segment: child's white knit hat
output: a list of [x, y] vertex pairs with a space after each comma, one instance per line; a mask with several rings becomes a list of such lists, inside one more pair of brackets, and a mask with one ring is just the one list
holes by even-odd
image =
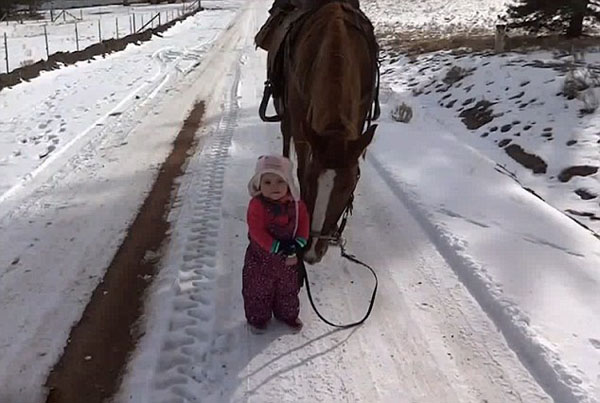
[[286, 157], [274, 155], [265, 155], [259, 157], [256, 164], [255, 173], [248, 184], [248, 189], [250, 196], [254, 197], [260, 194], [260, 183], [262, 175], [266, 173], [272, 173], [277, 175], [284, 179], [288, 185], [292, 198], [296, 201], [300, 199], [300, 193], [294, 179], [293, 168], [292, 162]]

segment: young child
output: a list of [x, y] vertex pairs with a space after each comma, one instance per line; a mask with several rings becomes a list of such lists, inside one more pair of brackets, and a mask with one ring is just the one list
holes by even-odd
[[302, 327], [302, 323], [298, 317], [300, 283], [298, 273], [298, 260], [295, 254], [306, 246], [309, 230], [309, 220], [306, 206], [300, 199], [299, 191], [294, 182], [292, 164], [286, 157], [269, 155], [259, 157], [254, 175], [247, 186], [251, 197], [247, 214], [250, 242], [246, 252], [243, 270], [243, 285], [242, 290], [246, 319], [252, 330], [257, 333], [264, 331], [272, 315], [298, 332]]

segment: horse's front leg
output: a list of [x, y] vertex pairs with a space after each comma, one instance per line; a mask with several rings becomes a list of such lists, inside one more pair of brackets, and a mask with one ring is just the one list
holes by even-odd
[[292, 134], [291, 132], [289, 119], [285, 115], [281, 122], [281, 131], [283, 139], [283, 148], [282, 153], [286, 158], [290, 158], [290, 146]]
[[297, 177], [300, 184], [301, 196], [303, 199], [306, 197], [305, 178], [306, 167], [308, 162], [307, 160], [309, 155], [309, 148], [308, 143], [304, 140], [299, 140], [297, 141], [294, 137], [294, 145], [297, 158]]

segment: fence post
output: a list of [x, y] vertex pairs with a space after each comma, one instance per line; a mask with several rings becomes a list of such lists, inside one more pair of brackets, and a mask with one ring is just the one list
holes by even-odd
[[80, 19], [83, 20], [83, 11], [84, 10], [80, 9]]
[[98, 28], [99, 38], [99, 42], [103, 41], [102, 40], [101, 37], [102, 39], [101, 34], [101, 20], [98, 20]]
[[143, 28], [144, 24], [144, 17], [142, 13], [141, 18], [141, 25]]
[[78, 29], [77, 22], [75, 22], [75, 27], [76, 43], [76, 50], [78, 51], [80, 50], [79, 46]]
[[161, 23], [161, 12], [159, 12], [158, 15], [158, 24], [160, 27]]
[[51, 21], [54, 21], [54, 12], [53, 5], [51, 5], [50, 13]]
[[66, 12], [63, 8], [63, 13], [62, 11], [63, 17], [63, 21], [66, 22]]
[[134, 33], [137, 32], [136, 26], [136, 22], [135, 13], [132, 14], [133, 18], [133, 31]]
[[49, 57], [49, 48], [47, 32], [46, 25], [44, 25], [44, 31], [45, 43], [46, 47], [47, 57]]
[[495, 48], [494, 46], [495, 53], [499, 53], [504, 52], [505, 48], [506, 28], [506, 24], [497, 24], [496, 26], [495, 37]]
[[6, 72], [9, 73], [9, 63], [8, 48], [7, 39], [7, 35], [8, 34], [4, 33], [4, 38], [5, 52], [6, 68]]
[[119, 32], [118, 17], [115, 17], [116, 23], [116, 39], [119, 39]]

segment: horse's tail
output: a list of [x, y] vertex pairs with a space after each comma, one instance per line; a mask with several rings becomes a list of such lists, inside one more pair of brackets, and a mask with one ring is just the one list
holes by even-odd
[[305, 34], [314, 35], [314, 60], [310, 75], [310, 101], [308, 116], [311, 128], [319, 135], [326, 136], [335, 132], [343, 131], [345, 138], [353, 139], [359, 137], [361, 128], [357, 127], [357, 119], [361, 114], [361, 56], [361, 46], [365, 43], [359, 32], [348, 26], [346, 12], [340, 3], [334, 2], [323, 6], [317, 13], [315, 24], [307, 29], [316, 31]]

